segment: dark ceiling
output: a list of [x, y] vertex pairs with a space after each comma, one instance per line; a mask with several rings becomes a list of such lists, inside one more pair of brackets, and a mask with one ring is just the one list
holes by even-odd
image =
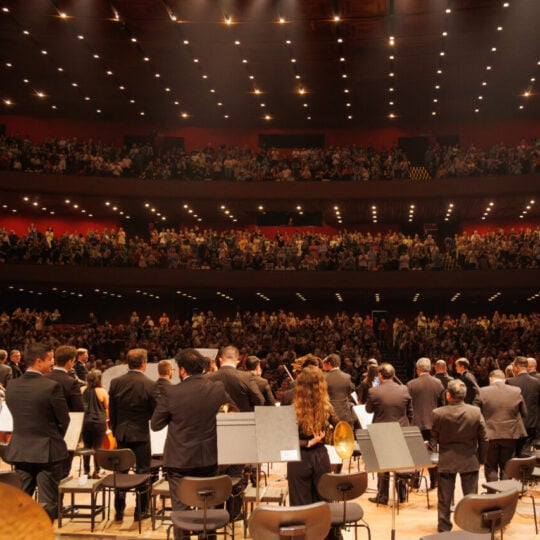
[[113, 120], [183, 126], [278, 127], [282, 128], [385, 126], [394, 123], [515, 119], [540, 115], [539, 99], [535, 99], [540, 58], [538, 27], [540, 4], [539, 0], [239, 0], [1, 0], [0, 5], [0, 112], [24, 115]]

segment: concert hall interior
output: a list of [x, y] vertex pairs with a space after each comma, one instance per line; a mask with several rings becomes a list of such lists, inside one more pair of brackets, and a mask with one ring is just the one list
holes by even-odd
[[[492, 369], [518, 376], [517, 357], [540, 362], [540, 49], [540, 2], [536, 0], [0, 0], [0, 368], [11, 366], [13, 379], [28, 346], [40, 342], [87, 351], [81, 385], [91, 368], [103, 370], [103, 387], [109, 392], [110, 369], [125, 369], [129, 351], [147, 350], [149, 370], [158, 378], [158, 361], [175, 358], [181, 349], [221, 352], [228, 344], [238, 348], [238, 366], [267, 381], [272, 400], [281, 402], [294, 385], [296, 359], [311, 354], [325, 360], [337, 354], [358, 396], [377, 386], [380, 365], [390, 363], [400, 384], [420, 379], [417, 359], [444, 360], [451, 374], [464, 379], [455, 362], [465, 356], [481, 390], [490, 385]], [[425, 481], [408, 492], [391, 531], [392, 507], [367, 500], [381, 497], [381, 478], [370, 470], [367, 492], [359, 497], [374, 540], [396, 533], [401, 539], [414, 540], [438, 532], [437, 488], [433, 477], [427, 510], [428, 470]], [[165, 538], [169, 521], [141, 519], [142, 535], [134, 518], [135, 496], [128, 492], [125, 521], [96, 517], [95, 530], [65, 509], [62, 527], [53, 521], [54, 538], [96, 537]], [[504, 534], [508, 540], [530, 539], [534, 524], [530, 499], [524, 496]], [[287, 503], [287, 464], [279, 462], [260, 465], [270, 492], [286, 494], [270, 501]], [[7, 381], [0, 370], [0, 441], [7, 443], [12, 435], [5, 427]], [[69, 473], [74, 480], [86, 472], [83, 457], [75, 456]], [[353, 529], [330, 532], [330, 540], [353, 539]], [[526, 423], [528, 449], [538, 456], [530, 425]], [[180, 382], [182, 367], [172, 360], [172, 382]], [[366, 470], [362, 456], [352, 460], [352, 470]], [[236, 535], [249, 536], [244, 523], [236, 521]], [[0, 455], [0, 473], [12, 468]], [[252, 356], [261, 360], [253, 369], [247, 367]], [[89, 505], [89, 493], [76, 494]], [[488, 478], [480, 467], [480, 486]], [[380, 364], [368, 371], [371, 357]]]

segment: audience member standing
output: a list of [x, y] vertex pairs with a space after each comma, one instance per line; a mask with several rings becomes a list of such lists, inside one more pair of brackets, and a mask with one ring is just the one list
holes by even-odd
[[254, 356], [249, 356], [246, 360], [246, 369], [251, 372], [260, 392], [263, 396], [265, 401], [264, 405], [270, 406], [274, 406], [276, 402], [275, 398], [270, 387], [268, 380], [262, 377], [261, 361], [258, 357]]
[[464, 495], [478, 492], [478, 478], [480, 465], [484, 463], [488, 444], [485, 422], [479, 408], [465, 403], [467, 389], [463, 381], [457, 379], [449, 382], [446, 393], [446, 398], [448, 405], [433, 410], [433, 421], [431, 447], [439, 449], [439, 457], [438, 470], [439, 475], [438, 488], [438, 532], [448, 531], [452, 530], [452, 522], [450, 518], [450, 509], [454, 494], [456, 475], [460, 474], [461, 486]]
[[330, 400], [336, 414], [341, 421], [347, 421], [353, 428], [355, 424], [352, 408], [351, 394], [356, 391], [350, 375], [340, 370], [341, 360], [338, 354], [329, 354], [323, 361], [323, 368], [328, 386], [328, 392]]
[[528, 364], [528, 368], [527, 370], [529, 375], [540, 379], [540, 373], [538, 373], [537, 368], [537, 362], [535, 358], [533, 357], [529, 357], [527, 358]]
[[[144, 375], [147, 364], [147, 352], [144, 348], [128, 350], [127, 357], [129, 371], [125, 375], [112, 379], [109, 392], [110, 402], [110, 417], [111, 427], [119, 448], [130, 448], [136, 454], [136, 473], [146, 473], [150, 472], [151, 456], [149, 422], [155, 407], [154, 388], [156, 383]], [[122, 521], [125, 507], [125, 493], [118, 491], [115, 498], [116, 521]], [[148, 495], [144, 494], [141, 498], [142, 507], [135, 510], [135, 519], [141, 519], [147, 516]]]
[[236, 369], [239, 361], [239, 352], [237, 348], [231, 345], [224, 347], [219, 358], [220, 364], [218, 371], [206, 375], [211, 381], [221, 381], [224, 385], [227, 392], [241, 412], [246, 412], [253, 411], [255, 406], [259, 406], [264, 405], [265, 401], [255, 381], [250, 373]]
[[[445, 390], [440, 380], [430, 375], [431, 366], [431, 362], [429, 358], [420, 358], [416, 363], [416, 370], [417, 378], [412, 380], [407, 383], [407, 387], [412, 398], [413, 418], [413, 424], [420, 429], [424, 441], [430, 442], [431, 438], [431, 431], [433, 420], [433, 410], [438, 407], [444, 405], [444, 396]], [[431, 467], [429, 470], [431, 485], [431, 489], [435, 488], [437, 484], [436, 469]]]
[[[412, 402], [411, 396], [406, 386], [398, 384], [394, 379], [395, 375], [395, 371], [393, 365], [386, 363], [379, 365], [379, 375], [380, 385], [369, 390], [366, 403], [366, 412], [370, 413], [374, 413], [373, 419], [373, 423], [389, 422], [398, 422], [402, 427], [409, 426], [413, 419]], [[378, 490], [377, 497], [368, 498], [370, 501], [379, 504], [388, 504], [389, 496], [389, 473], [378, 473]], [[399, 497], [402, 502], [405, 499], [404, 486], [400, 485]]]
[[[173, 510], [180, 510], [184, 508], [177, 497], [177, 487], [183, 476], [215, 476], [218, 472], [216, 415], [219, 411], [221, 405], [231, 401], [231, 397], [227, 394], [222, 382], [213, 382], [203, 375], [205, 359], [199, 352], [193, 349], [185, 349], [176, 356], [180, 376], [182, 380], [182, 384], [165, 386], [162, 397], [158, 402], [151, 420], [151, 430], [159, 430], [169, 426], [164, 449], [163, 466], [167, 473]], [[175, 537], [180, 538], [182, 532], [175, 529]]]
[[52, 520], [57, 519], [58, 507], [58, 485], [64, 474], [68, 457], [67, 448], [63, 438], [66, 432], [70, 421], [68, 408], [61, 385], [55, 381], [43, 376], [51, 371], [53, 364], [53, 352], [51, 347], [38, 343], [30, 346], [25, 352], [25, 358], [27, 369], [24, 375], [10, 382], [6, 392], [6, 401], [13, 418], [13, 433], [5, 452], [5, 460], [15, 466], [16, 471], [21, 478], [23, 490], [32, 497], [37, 486], [38, 490], [38, 500]]
[[540, 388], [540, 379], [533, 377], [528, 374], [528, 361], [526, 357], [518, 356], [514, 359], [513, 368], [514, 377], [507, 379], [506, 384], [520, 388], [527, 408], [527, 413], [524, 420], [527, 436], [519, 439], [516, 448], [516, 454], [519, 456], [525, 446], [530, 446], [536, 438], [538, 431], [540, 417], [539, 410]]
[[7, 360], [7, 365], [11, 368], [12, 372], [12, 379], [16, 379], [22, 376], [24, 371], [23, 367], [21, 363], [21, 358], [22, 356], [20, 350], [15, 349], [10, 351], [10, 356], [8, 362]]
[[514, 456], [517, 440], [527, 436], [523, 420], [527, 413], [527, 409], [520, 388], [505, 384], [505, 376], [503, 371], [495, 370], [490, 373], [490, 386], [481, 388], [479, 394], [473, 404], [479, 406], [485, 420], [489, 444], [484, 469], [486, 481], [495, 481], [499, 479], [505, 479], [504, 468], [507, 461]]
[[52, 371], [46, 376], [59, 383], [62, 387], [67, 404], [70, 412], [82, 412], [84, 409], [81, 394], [80, 386], [75, 378], [72, 377], [69, 373], [73, 366], [76, 354], [76, 348], [68, 345], [64, 345], [56, 348], [54, 355], [54, 366]]
[[469, 370], [470, 363], [468, 359], [463, 357], [456, 360], [455, 365], [455, 369], [457, 376], [457, 378], [463, 381], [465, 385], [467, 390], [466, 395], [464, 401], [468, 404], [472, 404], [474, 400], [477, 396], [479, 392], [479, 386], [475, 377]]

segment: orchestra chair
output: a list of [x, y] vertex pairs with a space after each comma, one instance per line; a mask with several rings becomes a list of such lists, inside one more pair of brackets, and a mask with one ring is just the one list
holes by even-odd
[[355, 540], [357, 540], [357, 533], [358, 527], [362, 527], [366, 528], [368, 535], [368, 540], [371, 540], [371, 531], [369, 526], [364, 519], [364, 511], [361, 505], [357, 502], [347, 502], [358, 498], [366, 491], [368, 484], [368, 476], [367, 472], [358, 472], [350, 474], [342, 474], [326, 473], [322, 475], [317, 484], [317, 490], [322, 499], [328, 502], [331, 513], [331, 526], [338, 529], [350, 526], [354, 527], [355, 536]]
[[329, 504], [321, 501], [307, 505], [291, 507], [274, 506], [264, 505], [255, 508], [249, 519], [249, 531], [253, 540], [323, 540], [330, 530], [331, 522], [331, 513]]
[[9, 485], [18, 489], [22, 490], [22, 482], [20, 477], [15, 470], [4, 470], [0, 472], [0, 483]]
[[500, 539], [503, 540], [503, 528], [510, 523], [514, 515], [519, 497], [519, 490], [514, 489], [505, 492], [492, 494], [471, 494], [464, 497], [457, 503], [454, 513], [454, 521], [463, 530], [445, 532], [421, 537], [420, 540], [473, 540], [496, 540], [495, 532], [500, 531]]
[[95, 455], [96, 451], [94, 449], [90, 448], [80, 447], [81, 448], [77, 448], [74, 452], [74, 456], [79, 457], [79, 463], [78, 476], [80, 477], [83, 469], [84, 457], [86, 456], [90, 457]]
[[232, 494], [232, 484], [231, 477], [227, 475], [221, 475], [212, 477], [193, 477], [187, 476], [180, 479], [177, 488], [177, 499], [189, 508], [181, 510], [173, 510], [170, 515], [172, 523], [167, 530], [167, 539], [169, 539], [172, 528], [180, 529], [187, 539], [192, 534], [197, 534], [199, 538], [205, 539], [223, 529], [222, 534], [227, 537], [227, 525], [231, 523], [230, 535], [234, 539], [234, 522], [231, 522], [229, 513], [225, 508], [215, 508], [224, 504]]
[[[168, 482], [165, 478], [161, 478], [153, 483], [151, 489], [151, 512], [152, 530], [156, 530], [156, 521], [161, 521], [170, 520], [170, 511], [171, 509], [170, 504], [166, 503], [167, 499], [170, 499], [170, 491]], [[161, 504], [158, 506], [158, 499]]]
[[534, 496], [528, 490], [528, 486], [534, 477], [534, 471], [536, 464], [536, 456], [519, 458], [512, 458], [505, 464], [504, 474], [509, 479], [487, 482], [482, 484], [483, 488], [487, 489], [488, 493], [498, 493], [514, 489], [518, 490], [520, 499], [525, 496], [530, 497], [532, 502], [535, 527], [536, 534], [538, 534], [538, 527], [535, 502]]
[[[422, 485], [422, 480], [424, 483], [426, 495], [427, 508], [430, 509], [429, 490], [427, 476], [423, 473], [423, 469], [419, 470], [408, 470], [396, 471], [395, 476], [396, 488], [398, 488], [398, 494], [400, 485], [405, 487], [406, 501], [408, 501], [410, 491], [415, 489], [419, 492]], [[399, 497], [397, 497], [397, 509], [399, 514]]]
[[[129, 472], [135, 465], [136, 460], [134, 452], [130, 449], [126, 448], [124, 449], [98, 449], [96, 452], [96, 458], [99, 467], [112, 473], [102, 478], [101, 485], [108, 493], [107, 512], [107, 520], [110, 516], [110, 508], [111, 492], [120, 491], [135, 493], [137, 501], [136, 507], [141, 513], [141, 493], [150, 493], [150, 474], [142, 473], [133, 473]], [[141, 523], [142, 519], [139, 519], [139, 534], [141, 534]]]

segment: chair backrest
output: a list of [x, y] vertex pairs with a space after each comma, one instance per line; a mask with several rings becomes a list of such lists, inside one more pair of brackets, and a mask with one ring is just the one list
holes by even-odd
[[367, 472], [358, 472], [351, 474], [342, 474], [326, 473], [322, 475], [317, 484], [317, 490], [319, 494], [324, 500], [329, 502], [338, 501], [345, 501], [355, 499], [360, 496], [366, 491], [368, 483], [368, 477]]
[[510, 522], [515, 512], [519, 494], [518, 489], [513, 489], [509, 491], [493, 494], [475, 494], [467, 495], [458, 502], [455, 509], [454, 520], [457, 525], [466, 531], [473, 533], [489, 533], [491, 530], [491, 521], [495, 521], [494, 530], [499, 530]]
[[198, 508], [211, 507], [219, 505], [223, 503], [230, 497], [232, 490], [232, 483], [231, 479], [227, 474], [213, 477], [184, 477], [179, 481], [177, 489], [177, 496], [180, 502], [189, 506]]
[[507, 477], [524, 482], [532, 478], [532, 474], [536, 464], [536, 456], [529, 456], [531, 457], [513, 458], [508, 461], [505, 466], [505, 473]]
[[20, 476], [14, 471], [8, 470], [0, 471], [0, 483], [7, 484], [18, 489], [22, 489], [22, 481]]
[[253, 540], [281, 540], [295, 536], [308, 540], [323, 540], [329, 532], [331, 520], [330, 508], [326, 502], [318, 502], [309, 505], [290, 507], [263, 505], [256, 508], [252, 513], [249, 520], [249, 531]]
[[128, 448], [122, 449], [98, 449], [96, 452], [95, 458], [99, 467], [117, 473], [122, 472], [126, 472], [135, 465], [136, 460], [134, 452]]

